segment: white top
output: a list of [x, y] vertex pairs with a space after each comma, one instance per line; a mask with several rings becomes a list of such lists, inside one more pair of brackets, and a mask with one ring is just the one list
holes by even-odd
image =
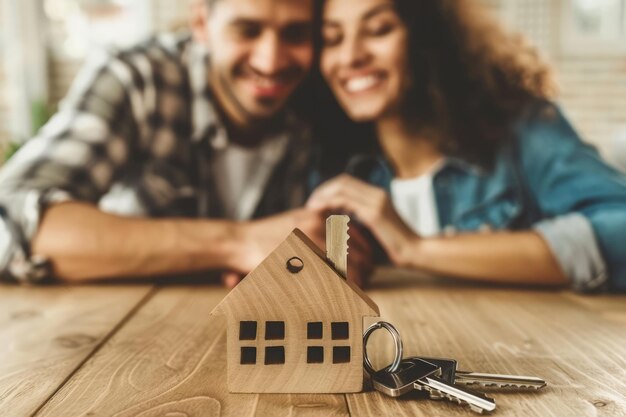
[[393, 179], [391, 182], [391, 198], [394, 206], [399, 215], [409, 227], [419, 235], [425, 237], [433, 236], [439, 234], [440, 228], [437, 207], [433, 187], [433, 177], [442, 166], [444, 161], [439, 161], [427, 172], [417, 177], [409, 179]]
[[265, 188], [274, 169], [286, 151], [288, 140], [288, 136], [284, 135], [264, 141], [257, 147], [244, 147], [230, 142], [221, 149], [214, 151], [211, 165], [218, 195], [226, 217], [233, 220], [247, 220], [251, 218], [264, 192]]

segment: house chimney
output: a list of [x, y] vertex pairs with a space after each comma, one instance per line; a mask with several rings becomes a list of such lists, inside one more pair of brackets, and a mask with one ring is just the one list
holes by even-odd
[[331, 263], [339, 274], [345, 279], [347, 278], [347, 266], [348, 244], [349, 235], [348, 234], [348, 228], [349, 216], [345, 215], [330, 215], [326, 221], [326, 254], [327, 258]]

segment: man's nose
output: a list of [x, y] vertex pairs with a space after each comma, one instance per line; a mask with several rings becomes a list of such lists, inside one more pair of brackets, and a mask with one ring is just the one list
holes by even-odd
[[288, 54], [278, 34], [268, 31], [261, 36], [256, 42], [250, 59], [250, 63], [253, 68], [264, 75], [274, 75], [282, 70], [288, 65], [289, 61]]

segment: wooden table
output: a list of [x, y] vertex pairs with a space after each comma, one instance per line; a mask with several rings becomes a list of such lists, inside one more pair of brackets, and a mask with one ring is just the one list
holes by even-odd
[[[414, 397], [394, 401], [374, 391], [344, 395], [274, 395], [228, 394], [225, 385], [225, 322], [208, 318], [209, 312], [228, 292], [215, 285], [132, 284], [36, 287], [0, 286], [0, 416], [220, 416], [472, 416], [469, 410], [453, 404], [424, 400]], [[381, 270], [368, 293], [380, 306], [382, 318], [397, 325], [403, 337], [406, 353], [457, 358], [463, 368], [488, 372], [538, 375], [546, 379], [550, 386], [538, 392], [491, 392], [497, 401], [496, 416], [626, 416], [626, 296], [580, 296], [567, 291], [478, 286], [417, 276], [396, 271]], [[369, 347], [379, 366], [391, 358], [393, 348], [388, 335], [376, 331]]]

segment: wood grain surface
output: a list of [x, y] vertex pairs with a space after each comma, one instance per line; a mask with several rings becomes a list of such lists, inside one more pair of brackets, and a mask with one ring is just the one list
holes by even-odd
[[109, 286], [71, 287], [34, 287], [0, 286], [0, 415], [4, 417], [13, 416], [21, 417], [33, 414], [116, 329], [132, 312], [151, 291], [151, 286], [131, 286], [117, 287]]
[[[375, 290], [369, 293], [381, 308], [381, 316], [393, 322], [402, 334], [407, 356], [420, 354], [427, 356], [457, 358], [460, 369], [494, 373], [533, 375], [541, 377], [548, 381], [548, 387], [538, 392], [488, 390], [498, 403], [494, 416], [626, 416], [626, 326], [605, 320], [593, 310], [586, 309], [559, 293], [525, 290], [478, 289], [449, 287], [445, 291], [440, 288], [423, 288], [419, 291]], [[356, 415], [432, 416], [436, 415], [455, 416], [468, 415], [466, 409], [444, 402], [418, 401], [403, 401], [398, 406], [397, 401], [378, 395], [347, 395], [350, 411]], [[390, 357], [391, 344], [387, 343], [378, 350]]]
[[[142, 302], [136, 287], [87, 288], [87, 292], [116, 291], [116, 305], [133, 297], [139, 308], [129, 308], [131, 318], [114, 320], [110, 311], [96, 306], [99, 296], [81, 300], [59, 294], [81, 292], [86, 288], [22, 288], [6, 296], [6, 287], [0, 287], [0, 300], [11, 299], [14, 307], [9, 315], [3, 303], [2, 344], [3, 353], [0, 415], [93, 416], [472, 416], [470, 411], [457, 405], [426, 400], [416, 394], [400, 399], [391, 399], [373, 391], [338, 395], [230, 394], [226, 388], [226, 325], [223, 319], [209, 318], [209, 313], [226, 294], [226, 290], [213, 286], [164, 286]], [[367, 294], [379, 305], [382, 318], [396, 325], [403, 336], [406, 355], [447, 356], [457, 358], [462, 369], [489, 372], [537, 375], [547, 380], [548, 387], [538, 392], [489, 390], [498, 403], [493, 416], [626, 416], [626, 321], [619, 319], [626, 314], [626, 296], [583, 296], [564, 291], [480, 286], [440, 279], [423, 279], [415, 274], [381, 271]], [[7, 356], [8, 346], [28, 340], [23, 334], [47, 334], [48, 340], [68, 333], [67, 321], [74, 323], [71, 332], [99, 336], [100, 344], [93, 342], [90, 351], [73, 350], [75, 357], [61, 357], [44, 346], [18, 356]], [[66, 303], [66, 320], [31, 321], [22, 332], [10, 332], [6, 316], [35, 307], [40, 314]], [[367, 346], [375, 365], [381, 366], [390, 361], [394, 350], [389, 337], [384, 331], [376, 331]], [[20, 373], [19, 380], [31, 381], [13, 396], [5, 369]], [[73, 361], [71, 367], [58, 364]]]
[[289, 415], [300, 416], [348, 416], [344, 395], [229, 394], [226, 385], [226, 322], [222, 318], [209, 317], [209, 313], [226, 294], [222, 288], [163, 288], [138, 312], [135, 319], [118, 332], [63, 388], [43, 409], [39, 416], [69, 416], [82, 415], [105, 416], [162, 416], [166, 415], [211, 416], [227, 415], [232, 416], [264, 415], [271, 416]]

